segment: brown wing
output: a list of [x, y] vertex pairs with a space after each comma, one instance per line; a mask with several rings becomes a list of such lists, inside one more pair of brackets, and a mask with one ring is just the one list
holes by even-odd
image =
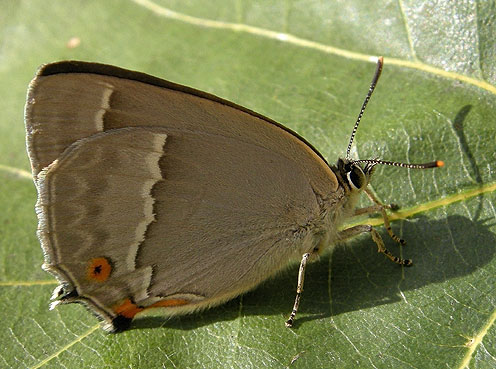
[[[131, 297], [138, 303], [148, 305], [162, 298], [192, 295], [208, 305], [219, 302], [247, 290], [314, 245], [314, 230], [310, 227], [321, 215], [320, 199], [327, 199], [337, 188], [336, 178], [323, 159], [300, 138], [270, 120], [215, 97], [143, 75], [107, 66], [64, 63], [42, 69], [31, 85], [26, 110], [26, 122], [28, 149], [41, 202], [50, 208], [41, 219], [56, 237], [64, 234], [62, 242], [45, 243], [47, 262], [53, 269], [73, 269], [73, 265], [100, 255], [95, 250], [111, 250], [108, 258], [117, 260], [114, 277], [128, 281], [130, 274], [140, 273], [141, 282], [131, 288]], [[116, 303], [117, 297], [94, 291], [99, 304], [108, 307]], [[76, 216], [83, 233], [65, 220]], [[69, 282], [79, 285], [87, 283], [81, 275]], [[68, 190], [70, 183], [77, 183], [78, 191]], [[140, 142], [141, 150], [130, 150]], [[149, 204], [153, 204], [153, 215], [149, 210]], [[149, 283], [143, 295], [143, 284]], [[72, 73], [53, 73], [57, 70]]]

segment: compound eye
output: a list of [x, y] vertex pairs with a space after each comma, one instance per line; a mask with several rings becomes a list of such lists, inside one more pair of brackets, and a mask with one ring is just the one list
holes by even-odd
[[366, 184], [366, 180], [365, 175], [362, 169], [359, 165], [353, 165], [351, 169], [347, 174], [348, 181], [349, 183], [353, 188], [358, 190], [363, 188]]

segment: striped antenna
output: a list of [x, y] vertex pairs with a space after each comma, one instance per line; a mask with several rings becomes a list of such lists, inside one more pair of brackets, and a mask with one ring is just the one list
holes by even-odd
[[382, 56], [378, 58], [376, 69], [375, 73], [370, 86], [367, 94], [363, 103], [352, 132], [351, 136], [346, 153], [346, 159], [350, 160], [350, 153], [352, 144], [358, 128], [359, 124], [364, 113], [366, 107], [375, 88], [382, 71], [383, 63], [383, 58]]
[[370, 166], [374, 166], [378, 164], [394, 166], [413, 169], [424, 169], [440, 167], [444, 166], [444, 162], [439, 160], [427, 163], [419, 164], [411, 164], [387, 161], [378, 159], [351, 160], [350, 155], [351, 147], [358, 128], [359, 124], [364, 113], [366, 107], [377, 84], [379, 78], [381, 74], [383, 66], [383, 57], [378, 57], [376, 69], [370, 86], [367, 94], [363, 103], [352, 132], [346, 153], [346, 159], [353, 163], [365, 163]]
[[444, 161], [438, 160], [432, 162], [420, 164], [411, 164], [396, 162], [387, 161], [378, 159], [363, 159], [361, 160], [355, 160], [351, 162], [356, 163], [365, 163], [373, 166], [378, 164], [394, 166], [413, 169], [426, 169], [440, 167], [444, 166]]

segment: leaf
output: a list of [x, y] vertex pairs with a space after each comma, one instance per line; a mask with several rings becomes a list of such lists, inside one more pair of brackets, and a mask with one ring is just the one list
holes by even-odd
[[[495, 218], [496, 183], [494, 125], [496, 64], [493, 41], [496, 10], [491, 2], [389, 2], [253, 1], [249, 2], [197, 1], [11, 1], [4, 2], [0, 16], [0, 81], [0, 103], [1, 249], [1, 340], [5, 348], [0, 355], [0, 367], [233, 368], [353, 368], [491, 368], [496, 366], [496, 303]], [[333, 163], [345, 150], [351, 129], [374, 70], [372, 55], [385, 55], [384, 73], [366, 112], [356, 138], [356, 155], [362, 158], [380, 158], [406, 162], [445, 161], [445, 168], [419, 171], [380, 166], [371, 184], [380, 200], [402, 204], [402, 212], [393, 215], [393, 228], [409, 245], [399, 249], [378, 226], [390, 250], [414, 260], [415, 266], [404, 270], [381, 256], [367, 234], [337, 247], [307, 269], [305, 289], [294, 329], [284, 328], [284, 321], [292, 306], [296, 285], [296, 264], [250, 293], [203, 313], [171, 319], [153, 315], [135, 321], [131, 330], [114, 336], [103, 333], [93, 316], [80, 306], [64, 306], [48, 312], [48, 299], [56, 282], [40, 268], [43, 258], [36, 236], [35, 190], [29, 178], [22, 114], [27, 86], [39, 64], [66, 58], [103, 62], [141, 71], [216, 94], [268, 116], [299, 132]], [[78, 47], [67, 47], [72, 37], [80, 40]], [[361, 219], [379, 225], [380, 219]]]

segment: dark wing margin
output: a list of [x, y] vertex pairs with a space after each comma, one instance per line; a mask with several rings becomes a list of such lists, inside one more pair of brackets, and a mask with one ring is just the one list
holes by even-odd
[[291, 134], [303, 142], [310, 148], [328, 165], [326, 160], [317, 149], [304, 138], [294, 131], [275, 121], [269, 118], [237, 104], [208, 93], [195, 89], [158, 78], [144, 73], [125, 69], [106, 64], [95, 63], [79, 61], [62, 61], [49, 64], [42, 65], [37, 72], [36, 76], [47, 76], [66, 73], [89, 73], [114, 77], [132, 80], [189, 94], [210, 100], [225, 105], [229, 106], [261, 119], [278, 127]]

